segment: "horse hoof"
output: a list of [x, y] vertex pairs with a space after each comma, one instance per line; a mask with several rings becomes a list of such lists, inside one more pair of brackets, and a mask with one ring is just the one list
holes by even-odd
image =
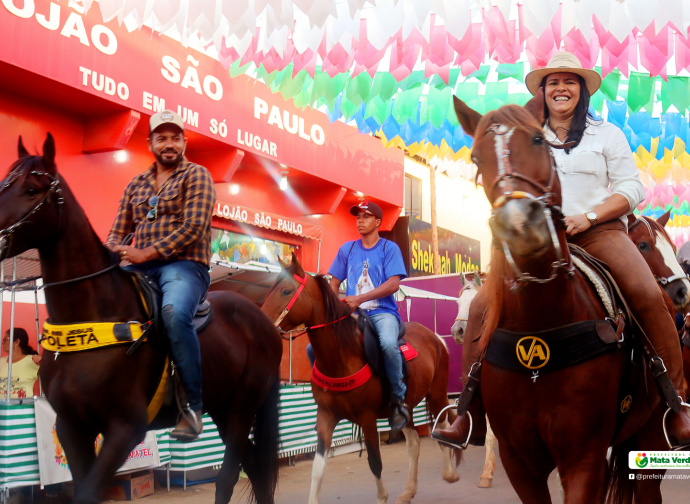
[[443, 476], [443, 478], [446, 482], [450, 483], [454, 483], [458, 481], [459, 481], [460, 477], [457, 472], [453, 472], [451, 473]]
[[400, 495], [396, 500], [395, 504], [411, 504], [411, 497], [408, 497], [404, 495]]
[[492, 485], [492, 478], [480, 478], [480, 481], [478, 485], [479, 488], [490, 488]]

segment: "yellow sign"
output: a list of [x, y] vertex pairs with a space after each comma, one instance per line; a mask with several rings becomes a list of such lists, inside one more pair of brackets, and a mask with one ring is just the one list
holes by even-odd
[[[48, 351], [74, 352], [133, 342], [142, 336], [143, 332], [140, 323], [120, 323], [104, 322], [57, 325], [46, 322], [44, 325], [42, 338], [40, 342], [43, 348]], [[118, 325], [119, 338], [115, 335], [116, 329]]]
[[620, 411], [621, 409], [621, 413], [626, 413], [630, 408], [632, 403], [632, 399], [631, 395], [627, 395], [622, 401]]
[[550, 357], [550, 349], [544, 340], [534, 336], [520, 338], [516, 346], [516, 350], [518, 361], [524, 366], [529, 369], [539, 369], [546, 365]]

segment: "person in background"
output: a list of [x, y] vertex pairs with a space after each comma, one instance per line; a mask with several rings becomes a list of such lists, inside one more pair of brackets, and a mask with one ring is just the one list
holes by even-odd
[[[26, 330], [22, 328], [15, 328], [13, 341], [12, 358], [11, 398], [21, 398], [33, 396], [34, 385], [37, 379], [41, 357], [38, 353], [29, 343], [29, 338]], [[8, 362], [10, 349], [10, 334], [9, 330], [4, 333], [2, 340], [2, 351], [4, 355], [0, 360], [0, 397], [6, 397], [7, 389], [8, 368], [9, 368]]]

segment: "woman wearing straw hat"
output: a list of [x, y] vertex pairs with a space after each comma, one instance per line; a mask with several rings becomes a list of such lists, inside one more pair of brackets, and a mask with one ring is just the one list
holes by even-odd
[[[568, 144], [566, 149], [552, 149], [561, 183], [566, 229], [569, 241], [583, 248], [590, 254], [608, 264], [620, 289], [665, 366], [667, 373], [657, 361], [657, 380], [661, 396], [673, 410], [666, 422], [671, 441], [676, 446], [690, 446], [690, 409], [682, 407], [680, 399], [685, 402], [682, 356], [674, 322], [668, 311], [660, 289], [642, 256], [627, 235], [626, 217], [646, 198], [628, 142], [622, 131], [611, 123], [595, 120], [589, 113], [590, 96], [601, 86], [601, 77], [597, 72], [583, 68], [577, 58], [569, 52], [557, 52], [545, 68], [531, 71], [524, 81], [532, 95], [543, 87], [545, 121], [543, 126], [547, 140], [554, 144]], [[435, 439], [461, 443], [467, 439], [470, 421], [464, 414], [447, 430], [434, 432]], [[483, 314], [486, 301], [479, 294], [473, 302], [471, 312]], [[484, 437], [483, 426], [475, 424], [474, 440]], [[481, 412], [474, 415], [475, 422], [485, 417]], [[467, 335], [465, 341], [474, 339]]]

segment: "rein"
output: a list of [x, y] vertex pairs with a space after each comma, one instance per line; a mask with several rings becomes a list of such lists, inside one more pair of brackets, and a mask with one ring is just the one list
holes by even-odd
[[[541, 284], [549, 283], [557, 277], [561, 269], [565, 270], [567, 278], [574, 276], [574, 267], [569, 259], [567, 260], [558, 238], [553, 220], [554, 214], [559, 218], [563, 218], [561, 208], [553, 204], [553, 198], [554, 194], [552, 190], [556, 175], [555, 161], [552, 153], [549, 149], [550, 173], [549, 181], [546, 186], [523, 174], [514, 171], [510, 159], [509, 141], [514, 130], [502, 124], [494, 123], [486, 131], [494, 133], [496, 141], [496, 152], [499, 163], [499, 176], [491, 183], [489, 194], [493, 195], [500, 183], [507, 183], [507, 190], [494, 200], [492, 207], [492, 218], [495, 217], [496, 211], [513, 199], [528, 199], [538, 202], [544, 214], [557, 259], [551, 263], [551, 272], [548, 278], [538, 278], [526, 272], [522, 272], [516, 263], [505, 240], [500, 240], [501, 246], [508, 262], [515, 275], [515, 280], [511, 281], [511, 290], [516, 291], [520, 286], [531, 282]], [[514, 190], [511, 183], [513, 179], [520, 180], [529, 184], [541, 192], [541, 196], [537, 197], [528, 192]]]
[[347, 314], [340, 318], [326, 323], [305, 327], [301, 327], [285, 331], [280, 327], [280, 323], [282, 322], [296, 302], [306, 285], [308, 276], [306, 272], [303, 278], [293, 273], [293, 277], [300, 285], [288, 304], [283, 310], [278, 318], [274, 323], [274, 325], [278, 330], [284, 340], [293, 340], [309, 331], [309, 330], [321, 328], [337, 323], [349, 317], [352, 314]]

